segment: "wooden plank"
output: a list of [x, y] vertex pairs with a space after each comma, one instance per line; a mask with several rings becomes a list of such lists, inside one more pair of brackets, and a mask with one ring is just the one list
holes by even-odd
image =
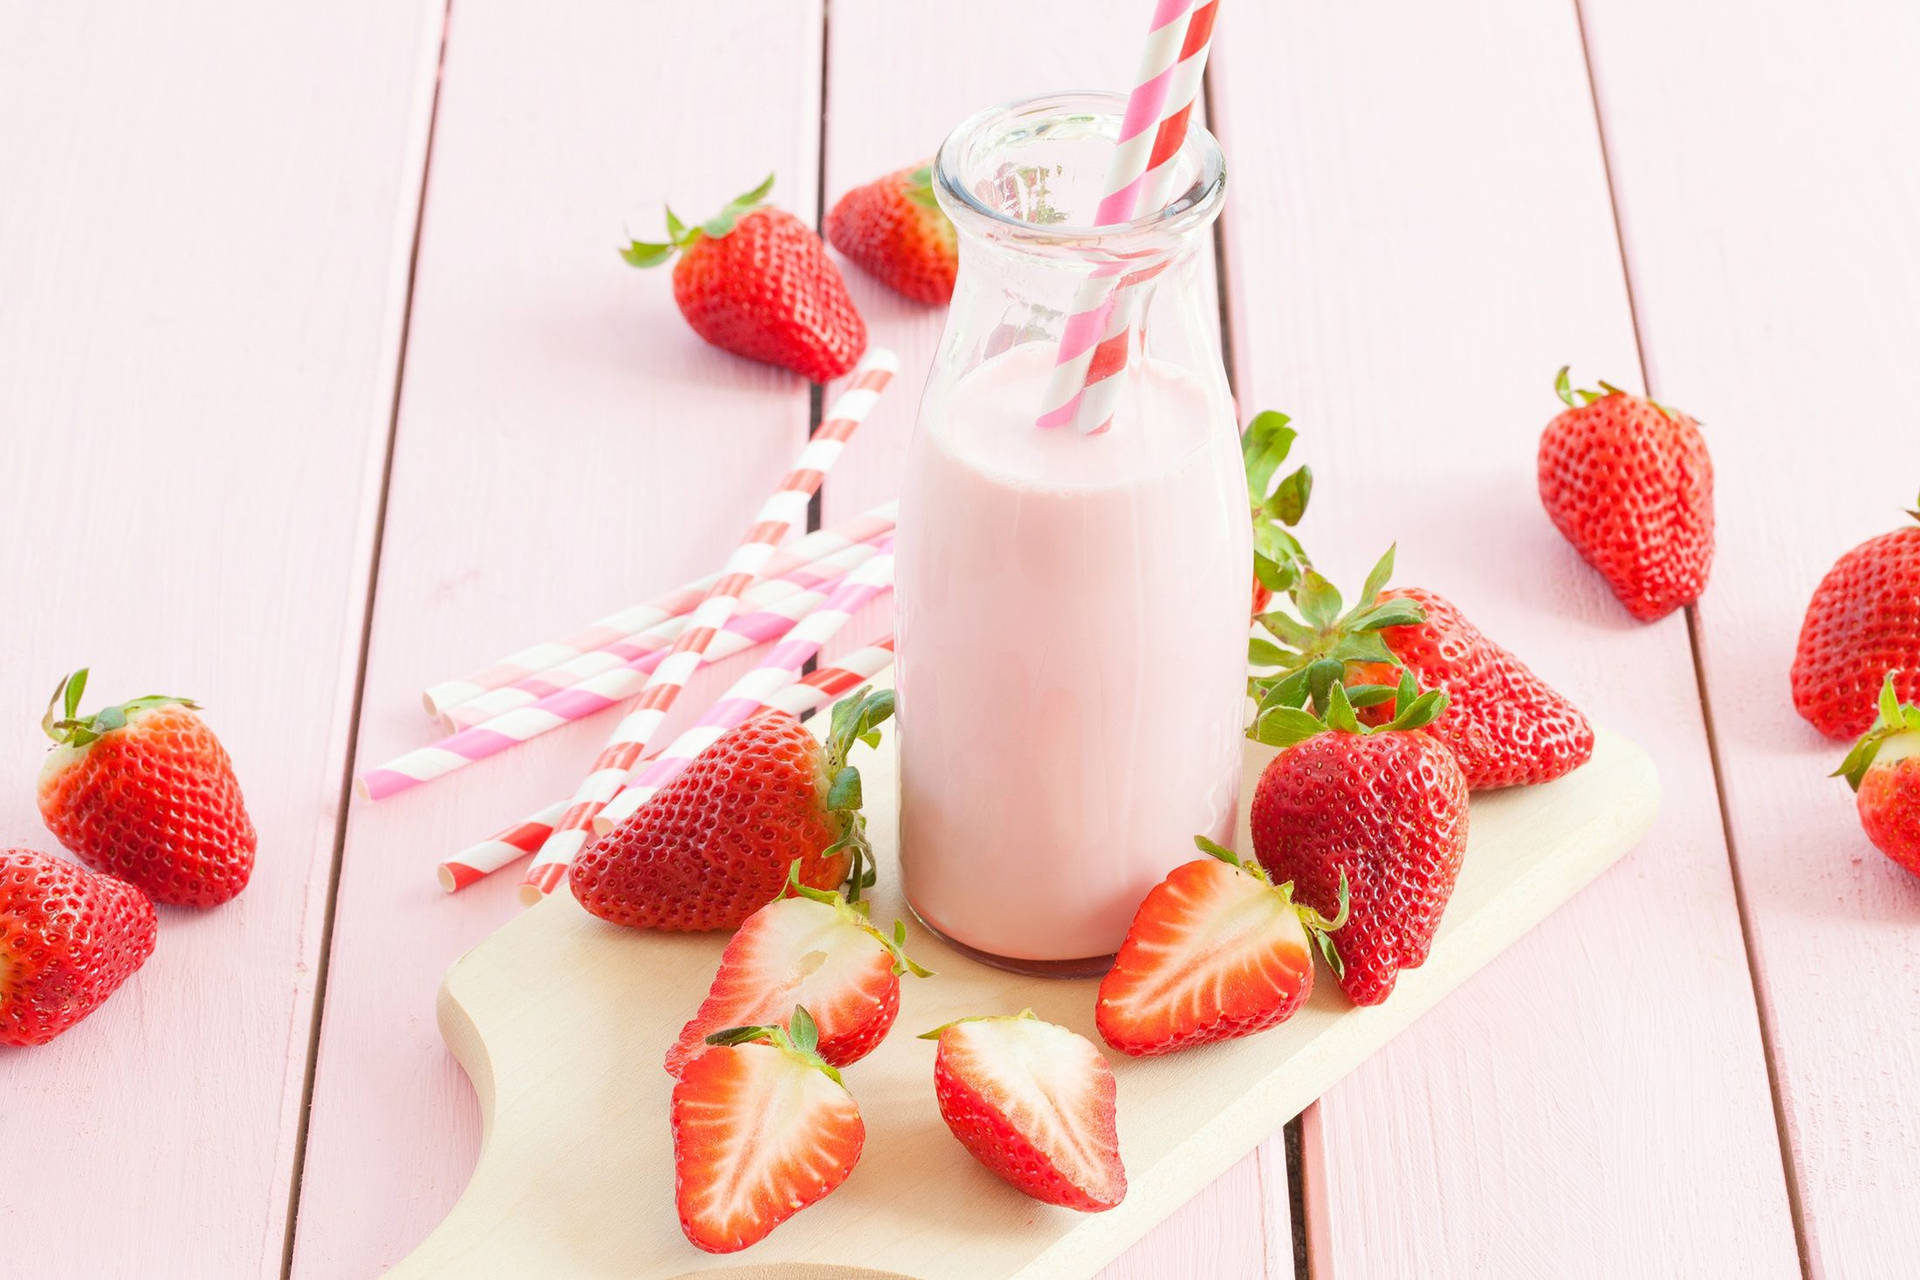
[[[427, 739], [420, 688], [712, 569], [724, 556], [807, 436], [810, 394], [801, 379], [706, 347], [673, 308], [666, 271], [639, 274], [616, 257], [624, 226], [643, 236], [660, 230], [662, 200], [695, 217], [777, 170], [776, 200], [811, 217], [816, 201], [821, 13], [818, 3], [754, 0], [712, 9], [693, 22], [683, 4], [608, 0], [559, 8], [524, 0], [460, 4], [447, 43], [368, 670], [359, 759], [368, 765]], [[512, 872], [448, 901], [432, 882], [437, 859], [571, 788], [612, 725], [604, 716], [400, 798], [351, 808], [293, 1268], [297, 1276], [368, 1275], [406, 1254], [446, 1212], [471, 1173], [481, 1137], [472, 1091], [434, 1029], [434, 993], [448, 964], [514, 914]], [[719, 686], [711, 672], [690, 690], [670, 731], [707, 704]]]
[[44, 1276], [241, 1276], [279, 1273], [348, 736], [441, 7], [360, 0], [331, 6], [6, 5], [0, 15], [0, 382], [0, 570], [14, 623], [0, 677], [0, 732], [11, 777], [0, 803], [0, 844], [55, 848], [32, 804], [40, 706], [60, 672], [90, 661], [97, 695], [194, 694], [233, 755], [260, 838], [258, 872], [240, 900], [207, 913], [162, 908], [158, 949], [143, 971], [87, 1022], [47, 1048], [0, 1052], [0, 1146], [16, 1156], [0, 1212], [7, 1271]]
[[[825, 159], [826, 206], [853, 186], [930, 157], [954, 125], [983, 107], [1056, 90], [1104, 85], [1123, 90], [1134, 70], [1149, 5], [1127, 5], [1121, 21], [1110, 7], [1093, 3], [1036, 5], [1018, 0], [986, 0], [962, 6], [890, 3], [886, 0], [835, 0], [830, 12]], [[1292, 1274], [1285, 1161], [1275, 1157], [1259, 1169], [1251, 1157], [1113, 1265], [1111, 1277], [1182, 1275], [1203, 1259], [1215, 1275]], [[903, 357], [896, 389], [876, 411], [859, 442], [825, 488], [824, 508], [831, 522], [898, 494], [905, 450], [929, 365], [937, 348], [947, 310], [906, 300], [848, 264], [849, 287], [874, 336]], [[885, 629], [890, 615], [885, 604], [870, 608], [828, 652], [839, 652]], [[938, 50], [941, 74], [929, 76], [923, 52]]]
[[1587, 34], [1649, 380], [1654, 392], [1703, 416], [1715, 464], [1719, 554], [1700, 612], [1701, 650], [1744, 896], [1812, 1275], [1837, 1277], [1909, 1275], [1920, 1252], [1920, 1223], [1911, 1211], [1920, 1125], [1912, 1084], [1920, 1075], [1920, 883], [1878, 854], [1859, 831], [1845, 784], [1826, 777], [1845, 748], [1822, 738], [1792, 711], [1788, 672], [1805, 601], [1835, 557], [1868, 536], [1899, 526], [1920, 482], [1920, 436], [1895, 382], [1920, 346], [1919, 90], [1910, 69], [1920, 54], [1920, 10], [1904, 4], [1807, 7], [1774, 0], [1720, 12], [1610, 0], [1586, 5]]
[[1657, 1268], [1675, 1274], [1791, 1275], [1798, 1272], [1775, 1126], [1683, 616], [1647, 628], [1631, 622], [1540, 513], [1533, 474], [1537, 432], [1557, 406], [1548, 388], [1555, 367], [1572, 360], [1591, 377], [1633, 378], [1637, 356], [1572, 9], [1512, 0], [1435, 7], [1406, 0], [1385, 6], [1243, 6], [1223, 26], [1212, 97], [1236, 184], [1225, 225], [1237, 373], [1243, 405], [1293, 412], [1320, 480], [1305, 533], [1318, 558], [1351, 585], [1387, 541], [1400, 541], [1399, 580], [1438, 588], [1592, 714], [1650, 747], [1667, 797], [1653, 836], [1624, 862], [1321, 1103], [1306, 1148], [1308, 1232], [1315, 1276], [1620, 1276]]

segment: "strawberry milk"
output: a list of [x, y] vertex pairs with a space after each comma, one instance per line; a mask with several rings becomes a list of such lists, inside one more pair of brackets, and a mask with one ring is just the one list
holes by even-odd
[[903, 878], [911, 906], [934, 929], [989, 958], [1059, 972], [1115, 952], [1143, 896], [1172, 867], [1195, 856], [1193, 835], [1230, 840], [1242, 741], [1251, 551], [1245, 487], [1233, 414], [1223, 385], [1151, 357], [1126, 375], [1135, 382], [1106, 435], [1034, 426], [1055, 349], [1041, 340], [989, 357], [924, 406], [904, 488], [897, 548]]

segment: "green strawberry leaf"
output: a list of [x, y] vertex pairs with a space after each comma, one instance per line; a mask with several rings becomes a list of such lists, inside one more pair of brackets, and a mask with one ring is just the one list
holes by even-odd
[[633, 241], [621, 252], [622, 258], [630, 265], [637, 268], [650, 268], [661, 264], [672, 258], [677, 250], [677, 243], [652, 243]]
[[851, 810], [860, 809], [862, 802], [861, 778], [858, 769], [850, 765], [842, 768], [832, 779], [827, 798], [827, 808], [834, 810]]
[[1304, 515], [1312, 491], [1313, 479], [1311, 469], [1303, 465], [1283, 479], [1265, 505], [1267, 513], [1289, 526], [1297, 524]]
[[1310, 712], [1296, 706], [1274, 706], [1262, 710], [1256, 717], [1251, 734], [1255, 740], [1269, 746], [1286, 747], [1316, 736], [1327, 727]]
[[1250, 666], [1275, 667], [1283, 665], [1286, 659], [1286, 653], [1277, 645], [1270, 641], [1255, 637], [1249, 639], [1248, 653]]
[[1203, 853], [1235, 867], [1242, 866], [1240, 858], [1236, 853], [1205, 836], [1197, 835], [1193, 839], [1197, 848]]
[[1330, 627], [1339, 615], [1342, 603], [1340, 593], [1328, 580], [1310, 567], [1305, 572], [1295, 593], [1295, 603], [1306, 622], [1320, 631]]
[[1372, 606], [1377, 602], [1381, 592], [1391, 578], [1398, 544], [1390, 546], [1375, 564], [1366, 579], [1357, 602], [1360, 607]]

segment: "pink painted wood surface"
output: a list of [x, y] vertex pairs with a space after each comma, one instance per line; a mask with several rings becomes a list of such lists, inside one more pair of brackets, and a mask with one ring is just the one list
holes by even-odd
[[1703, 417], [1715, 467], [1720, 554], [1700, 609], [1701, 643], [1737, 857], [1813, 1275], [1845, 1277], [1913, 1275], [1920, 1252], [1915, 1155], [1920, 1149], [1920, 882], [1877, 853], [1860, 833], [1845, 783], [1826, 777], [1844, 751], [1800, 720], [1791, 707], [1788, 672], [1805, 601], [1835, 557], [1869, 536], [1901, 525], [1920, 485], [1920, 438], [1904, 377], [1920, 344], [1920, 93], [1910, 69], [1920, 56], [1920, 9], [1886, 4], [1812, 8], [1776, 0], [1714, 15], [1656, 3], [1588, 2], [1585, 15], [1651, 390]]
[[46, 1276], [275, 1276], [281, 1265], [314, 992], [344, 774], [412, 223], [427, 130], [425, 86], [438, 40], [439, 5], [357, 2], [330, 6], [8, 6], [0, 15], [0, 570], [9, 607], [7, 661], [0, 665], [0, 842], [55, 850], [31, 798], [44, 745], [37, 718], [58, 675], [90, 661], [96, 698], [163, 692], [195, 695], [233, 755], [260, 838], [258, 869], [244, 896], [208, 913], [161, 908], [159, 946], [146, 967], [90, 1019], [47, 1048], [0, 1051], [0, 1144], [10, 1157], [0, 1208], [0, 1272]]
[[1305, 541], [1350, 586], [1387, 541], [1399, 540], [1399, 581], [1437, 588], [1602, 722], [1648, 746], [1663, 772], [1664, 810], [1646, 845], [1319, 1103], [1305, 1154], [1309, 1242], [1316, 1277], [1476, 1276], [1795, 1275], [1797, 1265], [1777, 1135], [1683, 616], [1647, 628], [1631, 621], [1540, 512], [1533, 473], [1537, 432], [1557, 407], [1549, 383], [1561, 362], [1617, 380], [1635, 377], [1636, 351], [1573, 10], [1518, 0], [1435, 6], [1408, 1], [1384, 6], [1243, 6], [1223, 21], [1212, 98], [1235, 182], [1225, 225], [1236, 370], [1243, 409], [1276, 406], [1294, 414], [1318, 480]]
[[[835, 0], [830, 11], [825, 145], [826, 207], [851, 187], [929, 158], [953, 126], [982, 107], [1064, 88], [1107, 85], [1123, 92], [1136, 65], [1150, 5], [1102, 7], [1067, 5], [1038, 6], [1019, 0], [988, 0], [963, 6], [892, 3], [888, 0]], [[1291, 1275], [1292, 1266], [1285, 1162], [1276, 1146], [1263, 1165], [1251, 1156], [1109, 1268], [1112, 1280], [1183, 1275]], [[895, 389], [874, 414], [823, 490], [827, 520], [841, 519], [899, 492], [902, 462], [924, 382], [944, 325], [945, 309], [908, 301], [847, 264], [848, 284], [874, 335], [903, 357]], [[869, 609], [828, 652], [841, 652], [884, 624], [891, 599]], [[939, 75], [929, 75], [926, 61], [899, 51], [939, 49]]]
[[[811, 218], [816, 202], [821, 16], [819, 5], [776, 0], [731, 4], [688, 22], [683, 7], [613, 1], [560, 7], [521, 0], [458, 5], [451, 18], [419, 258], [359, 750], [370, 761], [431, 737], [416, 691], [436, 678], [603, 613], [612, 600], [646, 597], [717, 566], [807, 435], [810, 392], [799, 378], [714, 351], [687, 330], [672, 304], [667, 271], [635, 272], [617, 257], [625, 229], [646, 237], [662, 228], [661, 201], [697, 218], [777, 170], [776, 199]], [[434, 1027], [434, 992], [448, 964], [514, 914], [515, 870], [448, 900], [432, 880], [436, 858], [571, 789], [612, 726], [600, 716], [379, 806], [354, 801], [348, 827], [292, 1274], [301, 1277], [367, 1276], [404, 1255], [440, 1220], [468, 1179], [481, 1138], [473, 1092]], [[689, 724], [740, 666], [700, 676], [665, 732]]]

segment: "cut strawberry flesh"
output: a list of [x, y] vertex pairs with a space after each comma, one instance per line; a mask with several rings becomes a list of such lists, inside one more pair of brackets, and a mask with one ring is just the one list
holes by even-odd
[[899, 986], [892, 955], [884, 942], [840, 907], [808, 898], [786, 898], [769, 904], [747, 920], [728, 945], [707, 998], [667, 1054], [666, 1069], [676, 1075], [705, 1049], [705, 1036], [730, 1027], [783, 1023], [797, 1005], [805, 1007], [818, 1023], [821, 1056], [834, 1066], [846, 1066], [874, 1048], [890, 1027], [898, 1008]]
[[1047, 1202], [1094, 1212], [1118, 1205], [1127, 1191], [1115, 1126], [1115, 1083], [1106, 1062], [1091, 1043], [1067, 1029], [1029, 1017], [985, 1019], [954, 1024], [942, 1034], [936, 1068], [936, 1087], [943, 1116], [962, 1143], [990, 1169], [1017, 1188]]
[[836, 1189], [851, 1171], [863, 1148], [865, 1126], [847, 1090], [801, 1056], [770, 1044], [754, 1043], [713, 1049], [691, 1063], [672, 1093], [677, 1208], [688, 1240], [708, 1252], [733, 1252], [763, 1239], [777, 1224]]
[[1095, 1013], [1101, 1034], [1115, 1049], [1141, 1056], [1169, 1052], [1191, 1044], [1248, 1034], [1274, 1025], [1292, 1014], [1311, 991], [1312, 969], [1309, 938], [1296, 909], [1274, 887], [1248, 872], [1210, 857], [1178, 867], [1146, 898], [1112, 970], [1102, 982]]

